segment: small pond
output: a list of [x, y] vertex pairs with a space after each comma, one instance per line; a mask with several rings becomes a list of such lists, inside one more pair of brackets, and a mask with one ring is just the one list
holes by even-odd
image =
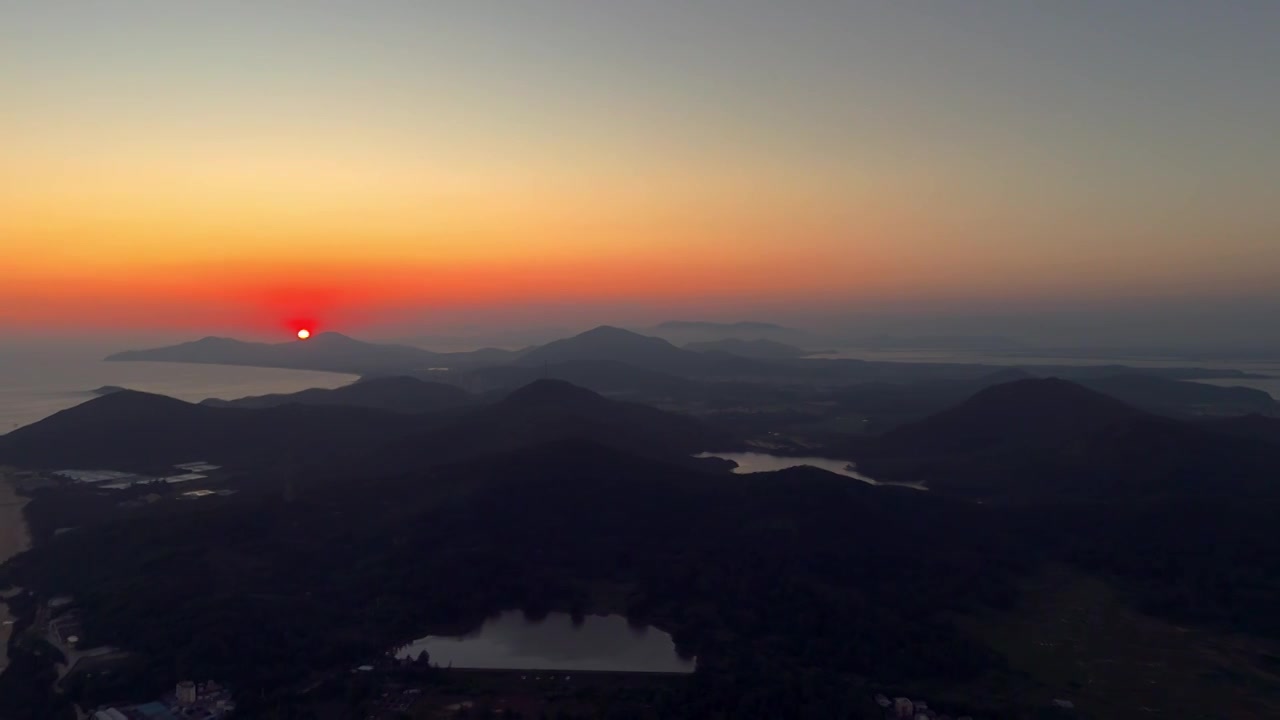
[[903, 487], [925, 490], [925, 486], [914, 483], [881, 482], [858, 472], [849, 461], [830, 458], [803, 456], [784, 456], [755, 452], [727, 453], [709, 453], [705, 452], [694, 456], [700, 458], [716, 458], [730, 460], [738, 464], [733, 473], [744, 474], [775, 471], [798, 466], [810, 466], [855, 479], [870, 484]]
[[567, 613], [553, 613], [536, 622], [518, 611], [506, 611], [487, 620], [477, 632], [462, 637], [426, 636], [398, 649], [396, 658], [415, 658], [425, 649], [433, 666], [479, 669], [692, 673], [696, 661], [678, 656], [671, 635], [655, 628], [632, 626], [622, 615], [587, 615], [577, 623]]

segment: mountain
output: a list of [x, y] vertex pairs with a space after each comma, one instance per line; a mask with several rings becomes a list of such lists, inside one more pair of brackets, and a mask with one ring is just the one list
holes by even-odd
[[372, 377], [334, 389], [314, 388], [288, 394], [275, 394], [248, 397], [231, 400], [209, 399], [201, 404], [215, 407], [264, 408], [291, 404], [306, 405], [334, 405], [372, 408], [405, 413], [419, 413], [459, 407], [472, 402], [472, 396], [460, 387], [402, 376]]
[[[58, 536], [9, 564], [4, 577], [36, 593], [73, 593], [96, 640], [144, 653], [158, 667], [171, 667], [183, 657], [236, 688], [251, 716], [267, 716], [258, 697], [326, 671], [344, 677], [352, 664], [436, 627], [470, 630], [498, 608], [589, 612], [598, 602], [672, 634], [681, 651], [697, 654], [699, 666], [730, 673], [740, 659], [764, 665], [766, 671], [835, 667], [851, 674], [883, 673], [891, 677], [954, 677], [954, 665], [986, 667], [995, 657], [947, 625], [921, 621], [1005, 587], [1010, 571], [983, 550], [1018, 546], [1014, 535], [984, 527], [984, 509], [922, 494], [909, 500], [819, 470], [799, 469], [748, 477], [703, 473], [587, 443], [561, 440], [404, 477], [351, 476], [344, 482], [304, 489], [293, 503], [246, 492], [220, 501], [165, 503], [124, 518]], [[539, 386], [510, 398], [519, 407], [565, 398], [596, 402], [568, 388]], [[681, 682], [673, 708], [682, 711], [705, 690]], [[653, 717], [758, 717], [758, 713], [662, 713]], [[626, 588], [616, 599], [592, 600], [600, 586]], [[902, 653], [893, 648], [927, 641], [935, 653]], [[811, 642], [820, 627], [840, 642]], [[845, 709], [812, 717], [860, 717]], [[247, 621], [261, 623], [264, 632], [244, 632]], [[884, 543], [906, 525], [919, 528]], [[920, 593], [924, 577], [938, 592]], [[732, 697], [744, 692], [734, 685], [721, 693]]]
[[601, 326], [568, 338], [557, 340], [529, 350], [520, 356], [516, 362], [523, 365], [534, 365], [559, 362], [586, 360], [628, 361], [641, 366], [655, 363], [678, 363], [688, 354], [668, 342], [659, 338], [647, 336], [612, 326]]
[[921, 481], [936, 490], [986, 498], [1039, 501], [1061, 499], [1115, 501], [1159, 497], [1210, 497], [1218, 499], [1280, 497], [1280, 487], [1275, 483], [1274, 468], [1280, 461], [1280, 446], [1251, 436], [1206, 429], [1203, 425], [1153, 415], [1073, 383], [1057, 379], [1020, 380], [987, 388], [958, 406], [886, 433], [858, 459], [860, 467], [875, 478]]
[[188, 403], [164, 396], [126, 390], [103, 395], [0, 437], [0, 464], [50, 469], [59, 468], [110, 469], [149, 473], [170, 472], [172, 464], [200, 459], [227, 466], [255, 466], [267, 462], [296, 462], [323, 455], [336, 447], [348, 452], [360, 447], [371, 447], [389, 434], [404, 431], [403, 415], [364, 408], [287, 405], [262, 409], [219, 408]]
[[625, 363], [644, 369], [683, 375], [728, 375], [752, 372], [757, 369], [757, 361], [732, 356], [721, 353], [703, 353], [682, 349], [665, 340], [610, 326], [602, 326], [569, 338], [559, 340], [528, 350], [518, 357], [516, 365], [535, 366], [580, 361], [608, 361]]
[[807, 357], [816, 353], [804, 350], [795, 346], [767, 339], [744, 340], [736, 338], [727, 338], [720, 340], [686, 343], [683, 348], [697, 352], [721, 352], [742, 357], [765, 359], [783, 359]]
[[1240, 415], [1255, 413], [1280, 414], [1280, 405], [1269, 394], [1256, 389], [1241, 387], [1223, 387], [1202, 383], [1178, 380], [1141, 373], [1125, 373], [1113, 375], [1081, 378], [1078, 382], [1083, 386], [1114, 397], [1134, 406], [1156, 413], [1180, 416], [1207, 416]]
[[737, 446], [733, 438], [690, 417], [657, 409], [646, 405], [609, 399], [587, 389], [559, 380], [542, 379], [519, 388], [498, 402], [463, 415], [446, 424], [405, 437], [388, 454], [391, 462], [408, 466], [433, 465], [562, 440], [582, 440], [646, 457], [661, 458], [683, 463], [692, 455], [701, 451]]
[[[0, 463], [22, 467], [108, 469], [148, 473], [166, 472], [174, 463], [202, 460], [240, 469], [260, 467], [267, 462], [328, 477], [346, 470], [369, 474], [390, 473], [423, 468], [550, 441], [580, 439], [642, 455], [686, 462], [698, 451], [736, 447], [735, 439], [690, 417], [634, 403], [611, 400], [586, 389], [559, 380], [538, 380], [487, 406], [467, 407], [454, 404], [470, 397], [460, 389], [408, 379], [369, 380], [336, 390], [299, 393], [304, 403], [282, 396], [251, 399], [244, 405], [191, 404], [163, 396], [125, 390], [98, 397], [0, 437]], [[405, 414], [428, 405], [444, 413]]]
[[[1201, 655], [1205, 636], [1229, 630], [1230, 648], [1267, 648], [1280, 634], [1280, 535], [1274, 532], [1275, 503], [1239, 502], [1260, 467], [1229, 460], [1263, 446], [1192, 424], [1155, 417], [1061, 380], [1020, 380], [981, 391], [941, 417], [903, 430], [904, 443], [928, 449], [931, 434], [966, 432], [965, 423], [986, 422], [1014, 440], [977, 436], [978, 456], [930, 455], [941, 480], [996, 479], [999, 487], [937, 484], [934, 493], [873, 486], [811, 468], [738, 476], [676, 461], [708, 430], [688, 418], [606, 398], [567, 383], [545, 380], [524, 386], [495, 403], [412, 428], [409, 416], [352, 408], [290, 405], [260, 410], [205, 407], [127, 391], [99, 398], [14, 434], [74, 452], [80, 443], [163, 447], [194, 431], [207, 442], [260, 445], [277, 461], [353, 438], [366, 447], [365, 425], [404, 430], [388, 462], [381, 446], [324, 483], [300, 484], [296, 493], [250, 492], [193, 501], [171, 498], [124, 508], [112, 496], [93, 508], [64, 502], [56, 491], [38, 493], [27, 508], [38, 542], [3, 565], [0, 584], [25, 588], [10, 603], [24, 625], [58, 595], [73, 595], [87, 636], [135, 654], [147, 677], [92, 674], [77, 679], [77, 697], [152, 696], [191, 667], [236, 689], [241, 715], [269, 718], [284, 703], [307, 702], [297, 691], [325, 677], [317, 702], [334, 710], [373, 676], [349, 670], [368, 661], [411, 682], [411, 669], [389, 670], [379, 657], [411, 637], [468, 633], [498, 610], [617, 613], [670, 634], [681, 654], [698, 656], [697, 674], [653, 691], [577, 692], [574, 703], [612, 703], [607, 714], [646, 717], [880, 717], [871, 692], [925, 693], [936, 711], [984, 717], [1033, 717], [1003, 696], [986, 707], [992, 674], [1039, 705], [1070, 677], [1047, 684], [1006, 651], [1007, 633], [982, 630], [1009, 613], [1029, 643], [1063, 622], [1056, 608], [1040, 625], [1025, 614], [1046, 569], [1081, 579], [1053, 602], [1080, 617], [1115, 612], [1117, 622], [1071, 624], [1088, 661], [1146, 668], [1149, 652], [1116, 658], [1108, 633], [1131, 616]], [[54, 681], [17, 642], [0, 703], [16, 684]], [[1214, 707], [1221, 704], [1221, 674], [1187, 674]], [[953, 492], [1038, 502], [984, 505], [948, 495]], [[54, 717], [19, 703], [0, 706], [5, 716]], [[1271, 657], [1252, 650], [1229, 662], [1256, 662], [1259, 679]], [[317, 418], [360, 419], [344, 427], [308, 425]], [[419, 678], [440, 688], [441, 672], [421, 668]], [[1171, 503], [1159, 494], [1171, 486], [1186, 495]], [[629, 695], [644, 707], [620, 706]]]
[[510, 390], [541, 379], [562, 380], [607, 395], [638, 395], [657, 397], [686, 392], [694, 385], [694, 381], [672, 374], [640, 368], [624, 362], [608, 360], [581, 360], [535, 366], [501, 365], [478, 368], [461, 377], [460, 382], [477, 391], [500, 389]]
[[994, 385], [1032, 378], [1030, 374], [1015, 368], [1007, 368], [974, 377], [935, 379], [880, 381], [849, 384], [832, 389], [829, 396], [841, 413], [865, 417], [865, 431], [876, 434], [922, 419], [956, 406], [980, 391]]
[[884, 447], [931, 455], [985, 451], [1002, 447], [1051, 446], [1139, 417], [1139, 411], [1115, 399], [1060, 378], [1019, 380], [987, 387], [955, 407], [889, 432], [881, 439]]
[[1201, 426], [1213, 432], [1240, 437], [1247, 437], [1261, 440], [1271, 443], [1280, 444], [1280, 418], [1252, 414], [1244, 416], [1222, 419], [1216, 419], [1205, 423]]
[[317, 334], [307, 341], [292, 341], [274, 344], [246, 342], [229, 338], [211, 337], [177, 345], [152, 349], [122, 352], [106, 357], [107, 361], [153, 361], [270, 367], [340, 372], [357, 374], [426, 368], [440, 364], [443, 356], [422, 349], [403, 345], [388, 345], [363, 342], [338, 333]]

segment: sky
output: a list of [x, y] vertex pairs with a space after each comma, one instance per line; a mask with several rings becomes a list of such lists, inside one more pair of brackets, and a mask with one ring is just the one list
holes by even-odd
[[1241, 339], [1258, 330], [1238, 309], [1280, 306], [1280, 4], [1271, 0], [1080, 0], [1071, 3], [759, 0], [458, 2], [393, 0], [0, 2], [0, 330], [60, 332], [152, 330], [262, 334], [298, 326], [384, 333], [470, 322], [584, 322], [589, 319], [756, 318], [838, 322], [841, 317], [1070, 317], [1077, 323], [1128, 313], [1129, 327], [1177, 321], [1186, 308], [1218, 308]]

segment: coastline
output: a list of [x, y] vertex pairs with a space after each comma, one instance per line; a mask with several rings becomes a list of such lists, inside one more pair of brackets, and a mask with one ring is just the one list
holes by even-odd
[[[5, 470], [0, 469], [0, 564], [29, 548], [30, 541], [23, 513], [23, 509], [29, 500], [18, 495]], [[13, 626], [7, 603], [0, 602], [0, 633], [0, 647], [4, 647], [4, 652], [0, 652], [0, 673], [8, 667], [8, 644]]]

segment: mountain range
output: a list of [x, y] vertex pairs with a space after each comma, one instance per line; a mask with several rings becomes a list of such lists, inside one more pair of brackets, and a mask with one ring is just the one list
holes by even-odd
[[215, 399], [204, 400], [201, 404], [214, 407], [251, 408], [264, 408], [295, 404], [363, 407], [407, 413], [421, 413], [454, 408], [469, 404], [474, 400], [468, 392], [454, 385], [427, 381], [405, 376], [375, 376], [348, 385], [332, 389], [314, 388], [293, 393], [253, 396], [229, 400]]
[[[1000, 366], [966, 363], [895, 362], [846, 359], [809, 359], [798, 356], [793, 344], [747, 338], [717, 339], [713, 344], [682, 348], [667, 340], [611, 326], [601, 326], [577, 335], [520, 350], [485, 348], [468, 352], [436, 353], [416, 347], [363, 342], [335, 333], [322, 333], [308, 340], [271, 344], [212, 337], [168, 347], [120, 352], [106, 358], [110, 361], [159, 361], [278, 367], [375, 375], [415, 375], [443, 369], [459, 370], [510, 365], [530, 367], [572, 362], [617, 362], [647, 370], [698, 378], [850, 383], [877, 381], [914, 381], [944, 378], [974, 378], [996, 371]], [[1134, 368], [1121, 365], [1037, 365], [1035, 373], [1076, 379], [1101, 378], [1122, 374], [1151, 376], [1179, 380], [1253, 377], [1237, 370], [1191, 367]]]
[[863, 446], [859, 467], [878, 478], [926, 482], [932, 489], [997, 500], [1124, 500], [1142, 497], [1280, 497], [1274, 469], [1280, 460], [1280, 447], [1256, 433], [1232, 432], [1233, 424], [1183, 421], [1155, 415], [1074, 383], [1054, 378], [1021, 380], [988, 387], [954, 408], [893, 430]]
[[[936, 377], [913, 386], [930, 404], [949, 396], [946, 406], [881, 434], [828, 429], [829, 445], [795, 444], [772, 432], [740, 433], [724, 412], [775, 418], [841, 406], [848, 388], [768, 383], [748, 392], [742, 384], [643, 370], [648, 380], [678, 385], [697, 417], [606, 397], [562, 380], [538, 377], [515, 388], [474, 394], [411, 377], [372, 378], [333, 390], [198, 405], [120, 389], [0, 437], [0, 464], [40, 469], [75, 466], [151, 472], [197, 458], [225, 466], [228, 476], [210, 480], [236, 493], [193, 500], [161, 487], [108, 492], [78, 485], [38, 491], [25, 511], [37, 545], [4, 565], [0, 581], [26, 589], [11, 602], [26, 624], [57, 594], [75, 596], [86, 637], [136, 653], [146, 673], [83, 677], [72, 691], [95, 701], [172, 686], [176, 669], [190, 666], [234, 685], [248, 715], [264, 717], [324, 676], [342, 698], [353, 667], [415, 636], [466, 632], [500, 609], [618, 613], [669, 632], [681, 652], [698, 657], [696, 676], [667, 695], [644, 696], [644, 707], [662, 717], [789, 717], [797, 697], [822, 697], [803, 717], [878, 717], [868, 688], [946, 688], [948, 697], [975, 698], [974, 716], [1035, 716], [981, 704], [984, 677], [1043, 699], [1045, 688], [974, 627], [983, 617], [1021, 612], [1043, 567], [1069, 568], [1161, 622], [1250, 638], [1280, 638], [1274, 599], [1280, 587], [1280, 540], [1269, 523], [1280, 500], [1273, 469], [1280, 465], [1280, 421], [1260, 416], [1190, 419], [1160, 416], [1070, 380], [988, 369], [981, 374]], [[878, 479], [923, 481], [929, 491], [866, 484], [813, 467], [735, 476], [724, 462], [692, 458], [701, 450], [742, 450], [761, 438], [790, 453], [832, 453]], [[561, 344], [545, 362], [504, 368], [537, 373], [559, 368], [619, 381], [634, 367], [620, 360], [569, 360]], [[10, 648], [23, 675], [0, 684], [0, 707], [19, 690], [57, 677], [19, 642]], [[659, 342], [626, 345], [662, 362], [696, 353]], [[615, 334], [612, 329], [580, 341], [586, 350]]]
[[646, 456], [668, 458], [681, 464], [699, 450], [735, 447], [739, 441], [692, 418], [638, 404], [611, 400], [591, 391], [559, 380], [537, 380], [494, 402], [483, 405], [458, 388], [407, 378], [367, 380], [336, 389], [195, 405], [159, 395], [124, 390], [106, 394], [0, 437], [0, 464], [49, 469], [70, 467], [119, 469], [146, 473], [161, 472], [175, 463], [203, 459], [243, 469], [262, 468], [268, 463], [319, 466], [342, 459], [360, 465], [370, 472], [397, 472], [563, 439], [587, 440]]

